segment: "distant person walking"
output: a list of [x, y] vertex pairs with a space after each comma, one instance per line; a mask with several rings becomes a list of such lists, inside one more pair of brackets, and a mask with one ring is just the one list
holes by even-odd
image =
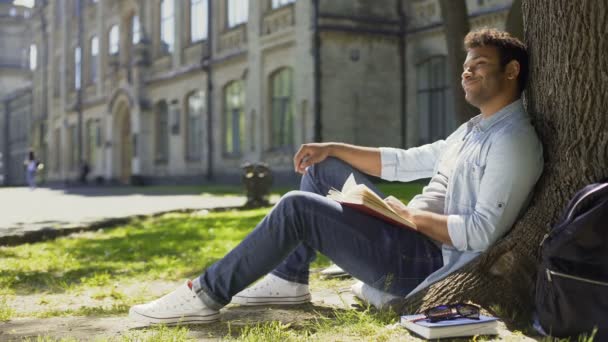
[[26, 180], [31, 191], [36, 188], [36, 171], [43, 169], [43, 164], [36, 160], [34, 152], [31, 150], [29, 150], [27, 159], [23, 162], [26, 168]]

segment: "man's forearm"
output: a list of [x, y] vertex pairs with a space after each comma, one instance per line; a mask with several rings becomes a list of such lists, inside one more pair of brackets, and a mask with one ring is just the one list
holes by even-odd
[[367, 174], [378, 177], [381, 175], [381, 156], [379, 148], [367, 147], [353, 145], [341, 143], [331, 143], [329, 151], [330, 156], [335, 157], [344, 161], [360, 171]]
[[448, 231], [448, 216], [420, 210], [413, 213], [412, 218], [418, 229], [418, 231], [435, 240], [448, 245], [453, 245]]

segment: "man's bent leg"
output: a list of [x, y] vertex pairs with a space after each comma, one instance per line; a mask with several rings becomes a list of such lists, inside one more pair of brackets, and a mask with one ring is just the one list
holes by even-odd
[[301, 243], [323, 253], [354, 276], [369, 284], [385, 291], [399, 295], [405, 294], [443, 264], [440, 251], [429, 239], [414, 231], [396, 227], [370, 216], [349, 208], [343, 208], [340, 204], [319, 195], [298, 191], [294, 191], [284, 196], [268, 216], [232, 251], [225, 257], [213, 265], [200, 277], [194, 281], [194, 289], [208, 307], [217, 309], [229, 303], [232, 296], [274, 268]]
[[[366, 175], [354, 168], [349, 164], [337, 158], [330, 157], [319, 163], [309, 167], [303, 176], [300, 183], [300, 190], [315, 193], [322, 196], [326, 196], [330, 188], [341, 189], [344, 183], [349, 176], [353, 174], [358, 184], [366, 184], [370, 189], [378, 194], [383, 198], [384, 196], [370, 180]], [[287, 258], [274, 269], [271, 273], [281, 278], [286, 280], [303, 284], [308, 284], [309, 272], [309, 266], [316, 256], [315, 250], [301, 243]]]

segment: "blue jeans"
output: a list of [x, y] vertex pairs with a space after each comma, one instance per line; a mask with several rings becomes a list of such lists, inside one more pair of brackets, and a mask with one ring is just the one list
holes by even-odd
[[321, 252], [354, 277], [373, 287], [402, 297], [412, 290], [429, 275], [443, 265], [441, 251], [434, 242], [420, 233], [393, 225], [340, 204], [325, 197], [331, 187], [341, 188], [347, 177], [353, 172], [357, 183], [364, 183], [379, 195], [384, 197], [370, 181], [360, 172], [338, 159], [329, 158], [309, 168], [302, 179], [299, 191], [292, 191], [283, 196], [272, 210], [242, 242], [222, 259], [211, 266], [193, 283], [193, 288], [208, 307], [218, 309], [228, 304], [233, 296], [261, 277], [270, 272], [280, 278], [304, 284], [308, 283], [310, 262], [314, 260], [316, 251]]

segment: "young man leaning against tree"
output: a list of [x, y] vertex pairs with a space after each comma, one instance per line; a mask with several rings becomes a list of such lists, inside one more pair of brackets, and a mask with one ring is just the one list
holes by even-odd
[[[230, 303], [249, 305], [280, 304], [298, 304], [310, 301], [309, 281], [309, 265], [319, 250], [340, 267], [369, 286], [396, 296], [407, 296], [450, 274], [475, 258], [509, 230], [525, 206], [543, 169], [542, 146], [519, 99], [527, 80], [528, 58], [524, 44], [507, 33], [491, 29], [469, 32], [464, 42], [467, 53], [462, 75], [462, 85], [468, 102], [482, 112], [461, 126], [446, 139], [416, 148], [407, 149], [362, 147], [336, 143], [303, 144], [294, 157], [294, 169], [303, 175], [299, 191], [290, 191], [240, 244], [196, 279], [186, 282], [171, 293], [149, 303], [132, 306], [128, 316], [143, 323], [211, 322], [218, 319], [220, 309]], [[366, 178], [365, 174], [403, 182], [432, 177], [428, 185], [407, 206], [390, 196], [385, 201], [400, 214], [415, 223], [417, 231], [400, 228], [340, 204], [325, 197], [331, 187], [340, 188], [352, 172], [358, 183], [363, 183], [384, 198], [383, 194]], [[264, 275], [263, 279], [251, 287], [245, 288]]]

